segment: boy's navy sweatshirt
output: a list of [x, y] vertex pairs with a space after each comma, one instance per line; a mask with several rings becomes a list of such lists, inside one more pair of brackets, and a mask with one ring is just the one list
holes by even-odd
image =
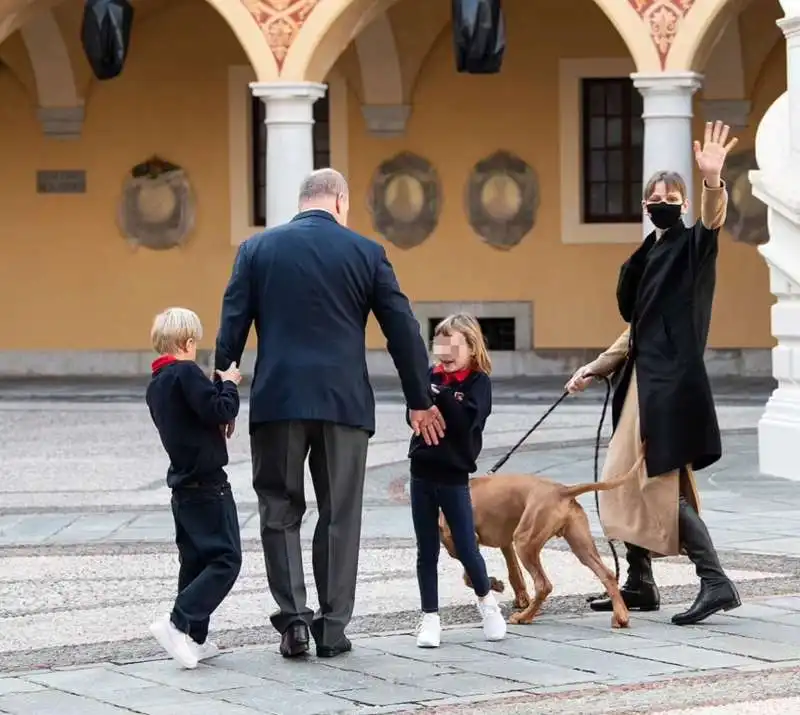
[[482, 449], [482, 433], [492, 408], [492, 394], [490, 378], [484, 373], [465, 370], [447, 374], [438, 365], [429, 372], [430, 382], [439, 389], [439, 394], [432, 396], [446, 423], [445, 435], [436, 446], [427, 446], [421, 436], [412, 436], [408, 455], [411, 462], [411, 473], [413, 477], [449, 484], [467, 484], [471, 473], [477, 470], [476, 460]]
[[162, 356], [152, 363], [152, 378], [146, 393], [146, 401], [152, 418], [170, 460], [167, 476], [167, 485], [172, 489], [189, 486], [222, 484], [228, 480], [224, 468], [228, 462], [226, 439], [219, 427], [235, 420], [239, 410], [239, 397], [236, 385], [229, 381], [211, 381], [195, 362], [177, 360], [170, 356]]

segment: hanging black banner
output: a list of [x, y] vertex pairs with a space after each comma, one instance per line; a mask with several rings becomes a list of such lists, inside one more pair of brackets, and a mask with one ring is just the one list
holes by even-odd
[[86, 0], [81, 31], [81, 39], [85, 54], [97, 79], [108, 80], [117, 77], [123, 70], [129, 47], [134, 10], [128, 0]]
[[504, 17], [501, 6], [501, 0], [452, 0], [452, 14], [454, 43], [457, 71], [461, 73], [478, 74], [494, 74], [500, 72], [506, 45]]

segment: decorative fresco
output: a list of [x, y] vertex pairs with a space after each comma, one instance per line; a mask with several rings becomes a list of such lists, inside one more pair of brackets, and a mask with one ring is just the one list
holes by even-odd
[[321, 0], [242, 0], [244, 5], [255, 19], [275, 57], [279, 70], [282, 66], [291, 45], [307, 18]]
[[399, 248], [408, 249], [418, 246], [426, 240], [434, 230], [438, 222], [441, 205], [441, 187], [436, 170], [426, 159], [408, 152], [403, 152], [380, 164], [374, 174], [371, 182], [368, 203], [374, 229], [385, 238]]
[[667, 58], [680, 26], [681, 21], [691, 9], [696, 0], [628, 0], [629, 3], [649, 27], [650, 35], [659, 55], [662, 70], [666, 65]]
[[[259, 26], [276, 60], [279, 70], [281, 69], [290, 47], [306, 20], [322, 0], [241, 0]], [[645, 24], [659, 56], [662, 69], [666, 66], [667, 58], [683, 20], [695, 4], [696, 0], [626, 0]]]
[[537, 178], [533, 169], [522, 159], [506, 151], [499, 151], [475, 165], [468, 180], [466, 195], [466, 208], [471, 226], [484, 241], [495, 248], [508, 249], [517, 245], [534, 226], [540, 198]]
[[767, 205], [752, 195], [752, 187], [748, 175], [750, 170], [758, 168], [754, 151], [750, 149], [727, 157], [725, 179], [728, 183], [729, 201], [725, 227], [735, 241], [757, 246], [769, 242], [767, 219]]

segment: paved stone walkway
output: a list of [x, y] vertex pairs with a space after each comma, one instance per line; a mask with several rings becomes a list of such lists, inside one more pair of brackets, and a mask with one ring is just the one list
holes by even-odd
[[[505, 642], [486, 644], [478, 627], [445, 630], [443, 646], [437, 650], [418, 650], [410, 634], [378, 635], [355, 639], [353, 652], [332, 660], [285, 661], [273, 647], [244, 649], [226, 653], [192, 671], [181, 670], [170, 661], [153, 660], [129, 663], [117, 660], [77, 669], [23, 673], [0, 679], [0, 712], [24, 715], [106, 715], [129, 713], [168, 715], [184, 711], [197, 715], [312, 715], [324, 713], [384, 713], [423, 709], [432, 713], [655, 713], [696, 702], [699, 694], [704, 702], [728, 703], [744, 690], [748, 699], [800, 693], [800, 596], [752, 602], [730, 616], [717, 616], [701, 627], [679, 628], [666, 623], [672, 608], [657, 614], [638, 615], [628, 631], [611, 631], [608, 616], [544, 617], [531, 627], [513, 626]], [[771, 684], [765, 693], [764, 678]]]
[[[279, 657], [267, 616], [274, 606], [266, 588], [250, 474], [246, 430], [240, 428], [231, 444], [230, 476], [239, 507], [245, 551], [244, 569], [235, 590], [213, 619], [214, 637], [228, 652], [194, 672], [180, 671], [162, 656], [146, 632], [148, 621], [168, 609], [175, 588], [176, 564], [161, 450], [142, 404], [123, 395], [85, 397], [73, 385], [57, 400], [17, 395], [0, 400], [0, 427], [4, 434], [0, 491], [0, 713], [48, 714], [175, 713], [189, 705], [193, 714], [400, 712], [423, 709], [438, 713], [657, 713], [683, 715], [699, 704], [717, 708], [696, 713], [739, 712], [727, 703], [781, 697], [770, 706], [792, 713], [800, 700], [800, 573], [800, 483], [758, 476], [754, 428], [762, 409], [753, 395], [731, 388], [718, 408], [727, 456], [700, 475], [705, 514], [727, 569], [739, 584], [747, 605], [700, 628], [680, 629], [669, 625], [669, 614], [696, 594], [696, 580], [686, 559], [663, 559], [654, 565], [666, 607], [660, 613], [635, 615], [630, 631], [611, 632], [608, 617], [591, 615], [584, 600], [600, 587], [558, 540], [550, 543], [542, 558], [556, 588], [541, 620], [531, 627], [512, 627], [507, 641], [493, 646], [482, 641], [471, 596], [461, 583], [459, 566], [444, 555], [440, 577], [443, 620], [451, 627], [439, 651], [419, 651], [409, 634], [417, 618], [414, 545], [407, 499], [407, 430], [399, 406], [391, 400], [378, 405], [378, 433], [370, 447], [358, 596], [351, 632], [357, 635], [353, 654], [330, 661], [287, 662]], [[566, 484], [591, 480], [594, 435], [599, 411], [597, 392], [562, 405], [504, 470], [543, 473]], [[536, 420], [544, 408], [533, 396], [528, 401], [511, 398], [499, 403], [489, 423], [481, 469], [486, 469]], [[309, 511], [302, 538], [308, 547], [317, 515], [309, 484]], [[486, 551], [490, 571], [504, 578], [502, 557]], [[591, 496], [582, 499], [596, 534], [601, 536]], [[768, 703], [758, 703], [759, 715], [770, 712]]]

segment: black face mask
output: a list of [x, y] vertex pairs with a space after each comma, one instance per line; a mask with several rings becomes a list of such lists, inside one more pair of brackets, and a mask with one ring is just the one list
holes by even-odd
[[671, 204], [664, 202], [654, 202], [646, 204], [647, 211], [653, 224], [659, 229], [668, 230], [677, 224], [681, 216], [682, 205], [678, 204]]

